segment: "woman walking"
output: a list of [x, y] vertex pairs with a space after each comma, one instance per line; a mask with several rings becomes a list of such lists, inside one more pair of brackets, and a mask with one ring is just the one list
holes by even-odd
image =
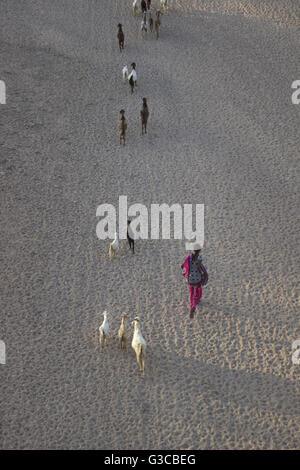
[[207, 284], [208, 279], [208, 275], [206, 269], [202, 263], [201, 248], [199, 244], [195, 244], [193, 252], [187, 256], [181, 266], [181, 268], [183, 271], [182, 275], [187, 278], [188, 287], [189, 291], [190, 309], [190, 318], [193, 318], [196, 307], [200, 300], [202, 296], [202, 286]]

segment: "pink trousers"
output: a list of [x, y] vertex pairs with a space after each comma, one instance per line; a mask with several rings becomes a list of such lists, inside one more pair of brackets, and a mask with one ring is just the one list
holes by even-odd
[[195, 309], [202, 296], [202, 289], [201, 284], [195, 285], [189, 285], [188, 283], [188, 287], [190, 295], [190, 309]]

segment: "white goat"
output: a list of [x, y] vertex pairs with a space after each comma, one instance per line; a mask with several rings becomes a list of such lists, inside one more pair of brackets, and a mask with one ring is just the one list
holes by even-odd
[[108, 331], [109, 331], [108, 317], [108, 313], [109, 312], [105, 311], [103, 313], [104, 318], [103, 322], [99, 328], [100, 336], [100, 346], [103, 347], [104, 347], [104, 342], [106, 345]]
[[130, 80], [132, 76], [132, 78], [134, 87], [138, 86], [137, 85], [137, 75], [136, 70], [132, 68], [132, 69], [129, 75], [128, 76], [128, 80], [130, 84]]
[[134, 0], [132, 6], [133, 14], [134, 16], [138, 16], [138, 0]]
[[169, 7], [169, 1], [167, 0], [160, 0], [161, 9], [165, 12], [167, 12]]
[[139, 319], [137, 316], [132, 323], [134, 324], [134, 332], [132, 342], [132, 348], [135, 350], [137, 361], [140, 367], [141, 372], [144, 373], [145, 365], [146, 342], [141, 333], [139, 323]]
[[118, 252], [120, 244], [119, 240], [119, 236], [118, 232], [115, 232], [115, 239], [110, 243], [109, 248], [109, 257], [112, 258]]
[[142, 38], [143, 38], [147, 37], [148, 25], [146, 18], [144, 18], [141, 23], [140, 30], [141, 30], [141, 34]]
[[128, 66], [126, 65], [125, 65], [122, 70], [123, 83], [124, 81], [125, 83], [128, 78], [128, 74], [129, 74], [128, 70]]
[[127, 314], [126, 313], [122, 313], [121, 316], [121, 325], [118, 332], [118, 335], [121, 349], [126, 349], [127, 351], [127, 332], [125, 326], [125, 320], [127, 316]]

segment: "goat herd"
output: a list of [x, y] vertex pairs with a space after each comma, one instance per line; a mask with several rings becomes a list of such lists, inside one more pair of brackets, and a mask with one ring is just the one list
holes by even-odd
[[[168, 0], [160, 0], [161, 10], [156, 10], [154, 21], [152, 17], [151, 6], [151, 0], [141, 0], [140, 5], [143, 18], [141, 25], [141, 34], [142, 38], [146, 38], [149, 26], [150, 32], [153, 32], [153, 26], [156, 33], [156, 38], [159, 39], [159, 28], [161, 24], [160, 16], [162, 11], [165, 12], [168, 10]], [[142, 373], [144, 373], [145, 365], [146, 342], [141, 333], [139, 322], [139, 318], [136, 316], [132, 323], [134, 326], [133, 336], [131, 344], [136, 354], [136, 359]], [[132, 94], [137, 84], [136, 64], [132, 62], [130, 74], [127, 65], [123, 66], [122, 73], [123, 81], [129, 80]], [[121, 349], [127, 350], [128, 334], [125, 324], [127, 316], [126, 312], [121, 314], [121, 324], [118, 332], [118, 336]], [[104, 318], [103, 322], [99, 328], [100, 338], [100, 346], [103, 348], [106, 343], [109, 330], [108, 312], [104, 310], [103, 314]], [[142, 108], [140, 112], [142, 125], [142, 134], [147, 132], [147, 124], [149, 112], [146, 98], [142, 98]], [[125, 146], [127, 124], [125, 117], [125, 111], [123, 108], [120, 112], [121, 117], [119, 122], [120, 144], [123, 142]], [[119, 250], [119, 242], [118, 233], [116, 233], [115, 240], [110, 244], [109, 251], [110, 259]], [[121, 22], [118, 25], [118, 38], [120, 53], [124, 48], [125, 38]], [[134, 0], [132, 5], [133, 15], [138, 17], [138, 0]]]
[[[134, 331], [131, 345], [135, 352], [138, 364], [142, 373], [144, 373], [145, 363], [146, 342], [141, 333], [139, 323], [139, 318], [136, 316], [132, 323], [134, 326]], [[125, 322], [127, 315], [126, 313], [121, 313], [121, 323], [120, 327], [118, 331], [118, 336], [121, 349], [125, 349], [127, 352], [128, 333], [126, 329]], [[103, 322], [99, 328], [100, 336], [100, 346], [103, 347], [107, 340], [107, 336], [109, 331], [108, 312], [106, 310], [103, 314], [104, 318]]]
[[[139, 318], [136, 316], [132, 323], [134, 326], [134, 332], [132, 342], [132, 347], [135, 351], [138, 364], [142, 373], [144, 373], [145, 364], [146, 342], [142, 335], [141, 330], [140, 332]], [[125, 321], [127, 317], [127, 313], [121, 313], [121, 324], [118, 332], [118, 336], [120, 344], [121, 349], [125, 349], [127, 352], [128, 333], [125, 325]], [[108, 311], [103, 312], [104, 318], [103, 322], [99, 328], [100, 336], [100, 346], [103, 348], [106, 343], [109, 329], [108, 316]], [[115, 234], [115, 239], [110, 243], [109, 248], [109, 257], [111, 258], [115, 256], [119, 250], [120, 246], [119, 235], [117, 231]], [[129, 234], [129, 230], [127, 233], [127, 237], [131, 248], [131, 244], [134, 243]], [[130, 221], [127, 222], [130, 224]], [[133, 249], [134, 251], [134, 244]]]
[[[141, 0], [140, 5], [143, 18], [140, 29], [142, 38], [146, 39], [148, 31], [153, 32], [153, 26], [155, 30], [157, 40], [159, 37], [159, 30], [161, 23], [161, 12], [168, 12], [168, 4], [169, 0], [160, 0], [160, 6], [161, 10], [156, 10], [155, 15], [155, 19], [152, 18], [151, 5], [151, 0]], [[124, 81], [128, 80], [132, 94], [137, 84], [136, 64], [133, 62], [131, 65], [131, 72], [129, 73], [127, 64], [122, 69], [123, 82]], [[149, 115], [149, 111], [146, 98], [142, 98], [142, 108], [140, 112], [142, 127], [142, 134], [147, 133], [147, 123]], [[127, 126], [124, 108], [120, 112], [119, 132], [120, 138], [120, 144], [125, 145]], [[118, 38], [120, 53], [124, 48], [125, 38], [121, 22], [118, 25], [118, 31], [117, 38]], [[139, 9], [138, 4], [138, 0], [134, 0], [132, 5], [133, 15], [138, 16]]]

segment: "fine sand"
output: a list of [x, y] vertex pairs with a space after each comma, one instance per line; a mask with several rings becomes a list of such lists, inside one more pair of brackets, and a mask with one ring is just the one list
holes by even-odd
[[[1, 267], [0, 339], [6, 342], [7, 364], [0, 364], [0, 448], [11, 449], [288, 449], [300, 447], [300, 399], [299, 382], [300, 366], [292, 363], [292, 342], [299, 338], [297, 283], [299, 276], [299, 184], [298, 175], [300, 105], [292, 105], [292, 82], [299, 78], [299, 1], [291, 0], [171, 0], [170, 12], [162, 17], [160, 40], [139, 38], [140, 18], [133, 18], [130, 0], [1, 0], [0, 5], [0, 77], [7, 85], [7, 105], [0, 105]], [[194, 319], [188, 317], [188, 291], [179, 267], [186, 253], [182, 240], [137, 241], [135, 256], [130, 254], [125, 240], [117, 258], [110, 262], [107, 255], [108, 242], [96, 238], [96, 207], [103, 203], [118, 204], [119, 195], [128, 195], [128, 203], [205, 204], [205, 232], [204, 261], [210, 277]], [[141, 318], [141, 327], [148, 344], [145, 378], [141, 377], [132, 348], [126, 353], [119, 350], [116, 336], [122, 311]], [[110, 312], [111, 337], [105, 351], [99, 349], [98, 330], [104, 309]], [[121, 68], [136, 61], [139, 87], [132, 97], [128, 85], [122, 83]], [[142, 96], [147, 97], [150, 110], [148, 134], [142, 137], [139, 116]], [[118, 124], [120, 108], [125, 108], [129, 131], [125, 148], [119, 146]], [[116, 34], [119, 21], [124, 25], [125, 50], [120, 54]]]

